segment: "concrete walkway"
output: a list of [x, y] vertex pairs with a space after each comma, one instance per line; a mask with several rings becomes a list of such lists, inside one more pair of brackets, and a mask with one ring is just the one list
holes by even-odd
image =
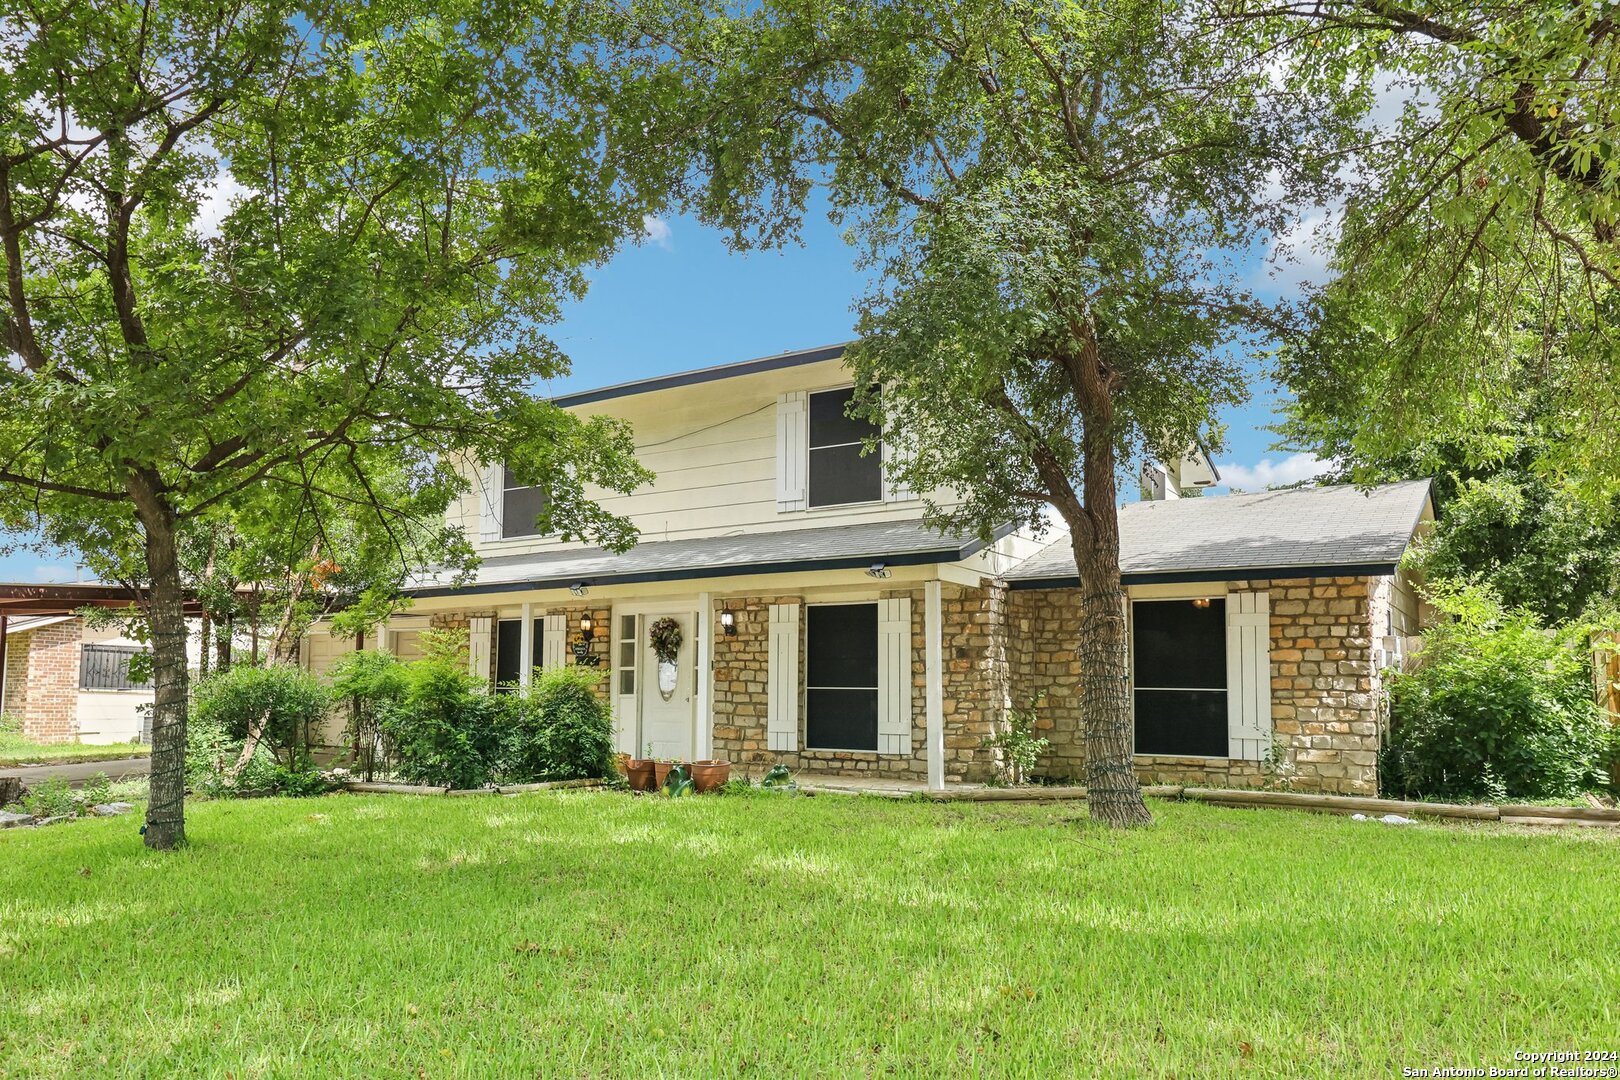
[[0, 769], [0, 777], [21, 777], [25, 786], [31, 786], [51, 776], [64, 776], [73, 787], [81, 787], [84, 781], [95, 774], [104, 772], [113, 781], [146, 776], [150, 774], [150, 759], [145, 757], [111, 760], [66, 762], [62, 763], [13, 767]]

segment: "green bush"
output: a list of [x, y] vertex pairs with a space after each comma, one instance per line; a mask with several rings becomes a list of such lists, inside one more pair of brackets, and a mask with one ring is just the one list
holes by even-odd
[[329, 701], [328, 693], [317, 678], [302, 669], [286, 664], [248, 665], [242, 663], [200, 681], [196, 688], [192, 712], [193, 720], [205, 726], [219, 729], [226, 738], [240, 742], [247, 738], [250, 729], [261, 729], [263, 741], [292, 767], [308, 744], [309, 731], [323, 720]]
[[1572, 627], [1558, 634], [1542, 627], [1530, 611], [1504, 609], [1489, 592], [1473, 585], [1435, 589], [1430, 598], [1448, 618], [1426, 631], [1416, 670], [1393, 677], [1390, 684], [1392, 732], [1380, 769], [1387, 794], [1411, 797], [1518, 799], [1569, 798], [1604, 785], [1603, 764], [1611, 750], [1613, 735], [1594, 700], [1586, 630]]
[[22, 798], [22, 804], [27, 813], [36, 818], [46, 818], [71, 816], [77, 813], [78, 805], [68, 781], [60, 775], [50, 775], [38, 784], [30, 788]]
[[408, 684], [407, 667], [392, 654], [385, 651], [362, 650], [347, 654], [334, 663], [328, 673], [334, 700], [346, 706], [348, 714], [345, 738], [354, 755], [356, 765], [366, 778], [371, 779], [378, 765], [392, 756], [392, 749], [383, 733], [382, 722], [387, 710], [403, 698]]
[[492, 780], [499, 755], [503, 708], [495, 697], [483, 691], [479, 682], [467, 673], [465, 660], [443, 655], [434, 655], [403, 665], [406, 686], [399, 700], [383, 706], [380, 728], [395, 748], [398, 774], [408, 782], [464, 788], [480, 787]]
[[30, 743], [22, 734], [22, 719], [5, 714], [0, 713], [0, 750], [20, 749]]
[[216, 721], [192, 719], [187, 725], [186, 786], [196, 794], [219, 798], [245, 794], [268, 794], [277, 791], [283, 767], [267, 745], [260, 743], [249, 760], [237, 769], [246, 739], [234, 736]]
[[500, 777], [511, 782], [611, 777], [617, 773], [612, 738], [612, 715], [607, 703], [594, 692], [601, 678], [595, 669], [564, 667], [539, 670], [530, 686], [501, 695], [504, 727]]

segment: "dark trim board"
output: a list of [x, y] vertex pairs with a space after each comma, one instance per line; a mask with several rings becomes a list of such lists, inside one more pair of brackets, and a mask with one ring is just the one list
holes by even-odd
[[848, 344], [839, 344], [736, 363], [695, 370], [561, 395], [553, 398], [552, 403], [561, 407], [573, 407], [660, 390], [699, 384], [753, 374], [789, 368], [839, 358], [845, 351]]
[[941, 551], [919, 552], [896, 555], [878, 554], [822, 560], [803, 560], [616, 574], [574, 575], [459, 587], [443, 587], [402, 591], [408, 595], [425, 598], [527, 591], [541, 589], [566, 588], [574, 584], [597, 586], [728, 577], [757, 574], [771, 574], [846, 569], [866, 569], [879, 562], [887, 566], [907, 566], [955, 562], [968, 556], [960, 548]]
[[[1121, 583], [1125, 586], [1156, 584], [1171, 584], [1280, 578], [1352, 576], [1384, 576], [1394, 574], [1397, 568], [1396, 563], [1372, 563], [1282, 567], [1240, 568], [1203, 571], [1175, 571], [1121, 574]], [[1077, 574], [1062, 577], [1013, 579], [1008, 582], [1009, 589], [1017, 590], [1079, 587]]]

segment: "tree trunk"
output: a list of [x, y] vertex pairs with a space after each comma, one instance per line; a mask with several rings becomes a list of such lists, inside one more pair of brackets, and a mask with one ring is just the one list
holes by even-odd
[[232, 647], [234, 635], [234, 618], [228, 615], [220, 621], [217, 633], [215, 671], [221, 673], [228, 671], [232, 658]]
[[1133, 768], [1134, 739], [1124, 594], [1120, 574], [1114, 385], [1099, 351], [1095, 329], [1089, 317], [1081, 324], [1083, 348], [1066, 362], [1083, 420], [1081, 465], [1083, 505], [1067, 511], [1081, 591], [1081, 615], [1078, 639], [1078, 658], [1081, 670], [1081, 712], [1084, 725], [1088, 808], [1092, 818], [1118, 828], [1151, 823]]
[[1094, 543], [1084, 544], [1079, 534], [1071, 532], [1082, 594], [1077, 654], [1081, 670], [1081, 708], [1084, 730], [1088, 808], [1092, 819], [1117, 827], [1148, 824], [1151, 820], [1133, 770], [1133, 738], [1124, 596], [1120, 581], [1117, 508], [1112, 499], [1087, 508], [1096, 534]]
[[151, 759], [150, 796], [143, 839], [148, 847], [165, 851], [185, 843], [183, 803], [188, 692], [187, 633], [173, 509], [165, 501], [155, 477], [138, 474], [131, 478], [130, 489], [145, 535], [145, 551], [149, 578], [148, 617], [151, 632], [154, 693]]

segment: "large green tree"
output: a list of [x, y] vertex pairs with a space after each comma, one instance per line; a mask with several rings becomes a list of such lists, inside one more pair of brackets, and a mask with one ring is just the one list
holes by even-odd
[[774, 243], [792, 234], [818, 184], [878, 283], [861, 304], [860, 343], [849, 355], [867, 414], [881, 417], [898, 479], [926, 497], [930, 522], [983, 535], [1008, 522], [1039, 527], [1049, 506], [1067, 524], [1085, 601], [1077, 633], [1090, 807], [1094, 818], [1120, 826], [1149, 820], [1134, 775], [1117, 511], [1120, 479], [1136, 455], [1179, 453], [1198, 439], [1217, 444], [1216, 412], [1245, 397], [1241, 347], [1275, 327], [1279, 316], [1250, 295], [1247, 269], [1232, 257], [1287, 228], [1290, 202], [1326, 184], [1314, 148], [1336, 116], [1278, 90], [1259, 41], [1241, 27], [1219, 32], [1196, 3], [1123, 0], [1009, 4], [996, 0], [767, 0], [743, 5], [647, 0], [628, 9], [654, 67], [675, 72], [688, 112], [658, 117], [672, 131], [684, 121], [697, 168], [692, 203], [742, 243]]
[[300, 513], [332, 491], [387, 508], [373, 476], [407, 477], [406, 493], [462, 486], [458, 460], [510, 460], [550, 488], [549, 526], [623, 546], [630, 529], [586, 500], [584, 484], [623, 490], [640, 480], [628, 433], [612, 423], [580, 420], [528, 395], [526, 387], [566, 366], [542, 327], [583, 284], [582, 269], [637, 229], [649, 206], [640, 177], [661, 170], [649, 150], [627, 159], [607, 101], [639, 89], [616, 84], [600, 66], [572, 7], [486, 2], [292, 4], [145, 0], [7, 0], [0, 9], [0, 240], [5, 277], [0, 332], [9, 355], [0, 370], [0, 513], [90, 548], [141, 553], [156, 691], [148, 845], [167, 848], [183, 840], [182, 773], [187, 686], [180, 537], [222, 516]]
[[1234, 23], [1263, 27], [1278, 43], [1279, 71], [1291, 87], [1316, 100], [1342, 100], [1342, 87], [1378, 87], [1355, 139], [1343, 145], [1343, 167], [1353, 179], [1334, 256], [1336, 279], [1319, 297], [1322, 348], [1309, 365], [1294, 365], [1289, 380], [1308, 408], [1354, 418], [1352, 442], [1365, 459], [1384, 459], [1435, 438], [1490, 451], [1480, 434], [1515, 428], [1526, 395], [1538, 394], [1539, 465], [1577, 481], [1598, 504], [1607, 504], [1620, 486], [1620, 453], [1613, 435], [1620, 411], [1620, 92], [1620, 14], [1614, 4], [1531, 0], [1485, 5], [1449, 0], [1411, 4], [1380, 0], [1237, 0], [1223, 12]]

